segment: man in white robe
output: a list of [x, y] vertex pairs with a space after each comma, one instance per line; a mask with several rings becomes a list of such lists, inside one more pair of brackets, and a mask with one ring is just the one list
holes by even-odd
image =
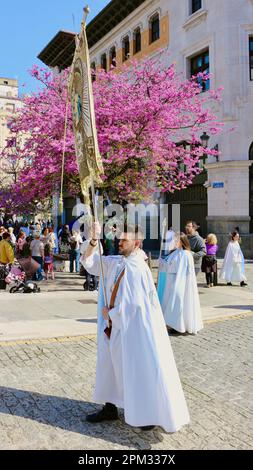
[[[113, 309], [109, 310], [105, 305], [103, 291], [100, 284], [98, 311], [98, 348], [96, 380], [94, 399], [97, 403], [106, 404], [101, 411], [87, 416], [87, 420], [92, 423], [119, 418], [116, 406], [124, 409], [125, 420], [129, 425], [141, 427], [144, 431], [150, 429], [156, 425], [163, 427], [167, 432], [175, 432], [189, 422], [189, 414], [162, 313], [151, 272], [140, 253], [141, 237], [137, 229], [128, 227], [128, 231], [121, 234], [119, 246], [120, 256], [110, 256], [102, 258], [105, 278], [105, 288], [109, 302], [116, 281], [124, 269], [124, 274], [121, 280]], [[94, 233], [96, 233], [82, 261], [86, 270], [95, 275], [100, 275], [100, 263], [98, 254], [94, 252], [100, 232], [97, 227]], [[112, 330], [110, 340], [104, 332], [109, 317], [112, 321]]]

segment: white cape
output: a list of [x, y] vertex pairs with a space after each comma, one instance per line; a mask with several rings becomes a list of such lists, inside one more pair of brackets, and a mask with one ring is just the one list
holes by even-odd
[[169, 252], [175, 248], [175, 235], [176, 235], [174, 231], [173, 230], [169, 230], [166, 232], [165, 239], [164, 250], [166, 255], [170, 253]]
[[166, 324], [177, 331], [183, 333], [187, 332], [193, 334], [195, 334], [203, 328], [202, 318], [198, 291], [193, 258], [191, 252], [181, 249], [177, 249], [164, 259], [160, 260], [158, 284], [158, 294]]
[[[120, 256], [103, 257], [107, 296], [115, 280], [115, 273], [124, 267], [125, 273], [120, 285], [114, 308], [110, 313], [113, 325], [110, 341], [104, 333], [105, 324], [102, 314], [102, 309], [105, 304], [101, 287], [100, 288], [98, 311], [98, 349], [96, 383], [94, 397], [95, 401], [99, 403], [109, 402], [124, 408], [125, 421], [132, 426], [158, 425], [162, 427], [168, 432], [175, 432], [189, 422], [189, 414], [161, 309], [151, 273], [142, 256], [136, 253], [127, 258]], [[84, 261], [85, 268], [92, 274], [98, 274], [99, 268], [98, 256], [95, 254]]]
[[228, 245], [226, 251], [222, 267], [220, 273], [220, 279], [226, 280], [228, 282], [241, 282], [247, 280], [244, 273], [244, 257], [239, 244], [238, 241], [233, 242], [231, 241]]

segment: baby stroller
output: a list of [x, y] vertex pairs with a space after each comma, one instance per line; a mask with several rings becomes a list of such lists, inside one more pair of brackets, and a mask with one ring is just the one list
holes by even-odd
[[31, 258], [19, 258], [19, 263], [11, 267], [11, 269], [9, 273], [5, 279], [6, 283], [9, 284], [14, 283], [15, 285], [10, 288], [10, 293], [33, 293], [40, 292], [40, 289], [35, 282], [29, 280], [32, 276], [38, 269], [38, 263]]
[[85, 280], [83, 284], [83, 289], [86, 291], [91, 291], [98, 290], [99, 278], [100, 277], [89, 274], [87, 270], [84, 268], [82, 264], [80, 266], [80, 276], [86, 277], [85, 278]]

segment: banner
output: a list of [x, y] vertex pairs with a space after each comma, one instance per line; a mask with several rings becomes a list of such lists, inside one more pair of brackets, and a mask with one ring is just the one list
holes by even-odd
[[85, 11], [84, 19], [81, 25], [81, 31], [76, 40], [76, 48], [71, 71], [69, 85], [69, 93], [71, 100], [75, 138], [76, 155], [81, 185], [82, 192], [87, 201], [89, 195], [89, 188], [93, 177], [95, 183], [100, 184], [101, 182], [100, 174], [103, 173], [103, 169], [102, 160], [99, 152], [96, 127], [90, 65], [90, 61], [86, 31], [86, 18], [89, 11], [87, 7], [83, 10]]

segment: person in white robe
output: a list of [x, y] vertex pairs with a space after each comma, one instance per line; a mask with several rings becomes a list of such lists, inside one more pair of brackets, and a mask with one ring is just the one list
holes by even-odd
[[231, 286], [233, 282], [240, 282], [241, 287], [247, 286], [246, 280], [247, 281], [244, 270], [244, 258], [239, 242], [240, 236], [236, 230], [231, 233], [231, 240], [228, 245], [226, 250], [224, 259], [220, 273], [219, 277], [227, 282], [227, 285]]
[[[102, 287], [100, 282], [98, 310], [98, 345], [96, 379], [94, 398], [95, 402], [105, 405], [101, 410], [86, 417], [87, 421], [94, 423], [99, 421], [118, 419], [117, 407], [123, 408], [125, 420], [129, 425], [139, 427], [144, 430], [148, 430], [159, 424], [166, 432], [176, 432], [184, 425], [189, 424], [189, 415], [174, 357], [151, 272], [140, 251], [141, 240], [140, 229], [128, 226], [128, 231], [120, 235], [119, 249], [120, 255], [102, 257], [106, 292], [109, 303], [114, 284], [124, 271], [115, 300], [114, 307], [110, 310], [106, 307]], [[101, 228], [95, 223], [94, 236], [82, 262], [86, 270], [95, 275], [100, 275], [100, 262], [98, 254], [94, 252]], [[108, 317], [112, 322], [112, 327], [110, 340], [105, 333]]]
[[166, 255], [170, 254], [168, 253], [175, 248], [175, 235], [176, 235], [171, 226], [168, 231], [166, 233], [165, 237], [164, 250], [164, 254]]
[[190, 245], [186, 235], [181, 234], [176, 243], [176, 249], [164, 259], [160, 260], [158, 283], [158, 294], [168, 331], [173, 333], [174, 332], [196, 334], [203, 328], [202, 318], [193, 258], [190, 249]]

